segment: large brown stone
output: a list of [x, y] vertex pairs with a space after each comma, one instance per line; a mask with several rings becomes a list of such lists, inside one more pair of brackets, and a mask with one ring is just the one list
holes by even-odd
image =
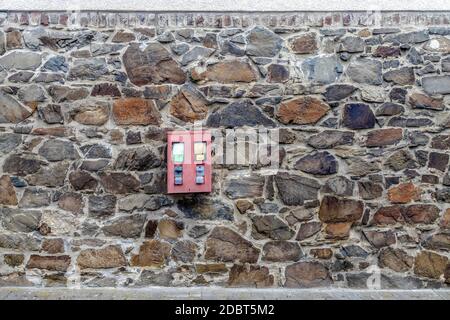
[[274, 215], [259, 215], [252, 218], [252, 237], [256, 239], [260, 239], [269, 238], [275, 240], [289, 240], [294, 235], [294, 231], [290, 229], [288, 225], [283, 221]]
[[362, 217], [364, 206], [363, 202], [355, 200], [333, 197], [335, 196], [324, 196], [321, 203], [319, 212], [319, 216], [320, 220], [326, 223], [351, 222], [359, 220]]
[[171, 247], [168, 243], [162, 242], [158, 240], [149, 240], [142, 244], [137, 255], [133, 255], [131, 259], [131, 263], [133, 266], [148, 267], [156, 267], [158, 268], [164, 266], [170, 254]]
[[254, 247], [252, 243], [242, 237], [237, 233], [225, 227], [215, 227], [206, 241], [206, 245], [205, 258], [218, 261], [229, 262], [255, 263], [258, 259], [260, 250]]
[[353, 222], [341, 222], [339, 223], [333, 223], [327, 224], [324, 231], [325, 231], [326, 237], [327, 239], [338, 240], [348, 239], [350, 232]]
[[313, 124], [319, 121], [322, 117], [326, 115], [331, 108], [325, 103], [317, 98], [307, 96], [297, 98], [281, 103], [278, 108], [276, 116], [277, 116], [278, 120], [284, 124]]
[[209, 103], [203, 95], [191, 85], [186, 85], [181, 88], [179, 93], [171, 100], [170, 105], [170, 111], [171, 115], [186, 122], [192, 122], [203, 119], [207, 116]]
[[277, 262], [294, 261], [298, 261], [302, 255], [302, 251], [300, 247], [297, 242], [283, 241], [269, 241], [264, 245], [263, 250], [264, 254], [262, 259], [266, 261]]
[[405, 219], [408, 223], [419, 224], [417, 223], [429, 224], [433, 223], [439, 216], [440, 209], [432, 204], [415, 204], [407, 207], [403, 214]]
[[198, 82], [203, 81], [216, 81], [222, 83], [227, 83], [244, 82], [249, 83], [257, 80], [257, 76], [255, 72], [249, 63], [243, 61], [233, 60], [229, 61], [219, 62], [215, 64], [209, 65], [204, 69], [195, 68], [191, 70], [191, 75], [193, 80]]
[[414, 258], [408, 255], [404, 250], [391, 248], [388, 247], [381, 250], [379, 256], [379, 266], [383, 268], [386, 267], [391, 269], [397, 272], [405, 272], [411, 269], [412, 265], [413, 267]]
[[159, 234], [160, 238], [165, 239], [171, 240], [176, 239], [182, 236], [183, 231], [184, 227], [183, 223], [170, 219], [163, 219], [159, 221], [157, 229], [158, 229]]
[[380, 248], [385, 247], [392, 245], [396, 243], [396, 238], [394, 233], [390, 230], [386, 231], [381, 231], [367, 230], [362, 232], [367, 241], [371, 244], [376, 248]]
[[107, 192], [115, 194], [127, 194], [136, 192], [139, 189], [140, 183], [134, 176], [128, 173], [120, 172], [109, 172], [107, 173], [101, 173], [100, 176], [101, 183]]
[[289, 42], [291, 49], [294, 53], [303, 54], [307, 54], [316, 52], [318, 48], [317, 43], [317, 34], [313, 32], [309, 33], [302, 34], [289, 40]]
[[444, 273], [446, 266], [448, 262], [448, 258], [446, 257], [430, 251], [422, 251], [415, 257], [414, 273], [420, 276], [430, 278], [439, 279]]
[[403, 215], [403, 213], [405, 209], [404, 207], [397, 205], [393, 205], [395, 206], [389, 206], [383, 207], [377, 210], [373, 217], [373, 223], [377, 225], [388, 225], [393, 224], [400, 223], [404, 222]]
[[142, 51], [139, 43], [132, 43], [125, 52], [123, 56], [123, 62], [129, 78], [132, 83], [139, 86], [150, 84], [170, 83], [181, 84], [185, 82], [186, 78], [185, 74], [176, 61], [172, 58], [167, 50], [160, 43], [151, 43]]
[[109, 105], [103, 104], [97, 104], [99, 105], [85, 106], [79, 107], [75, 109], [71, 112], [71, 116], [73, 120], [81, 124], [88, 125], [94, 125], [99, 126], [104, 124], [108, 121], [109, 117], [110, 110]]
[[406, 203], [419, 200], [421, 195], [421, 191], [419, 187], [416, 187], [413, 183], [409, 182], [410, 183], [403, 183], [389, 189], [388, 192], [388, 196], [389, 200], [393, 203]]
[[398, 128], [390, 128], [388, 129], [383, 129], [373, 130], [368, 133], [367, 137], [366, 146], [369, 147], [380, 147], [395, 144], [399, 142], [402, 138], [402, 129]]
[[445, 106], [444, 107], [443, 99], [441, 98], [433, 98], [425, 94], [419, 93], [415, 92], [417, 93], [413, 93], [408, 96], [408, 103], [415, 108], [427, 109], [436, 110], [443, 110]]
[[161, 116], [153, 100], [148, 100], [140, 98], [128, 98], [126, 99], [122, 99], [115, 101], [113, 107], [113, 111], [114, 121], [119, 125], [159, 125], [161, 121]]
[[34, 110], [28, 108], [19, 103], [13, 96], [7, 94], [0, 90], [0, 123], [18, 123], [22, 121], [31, 116]]
[[266, 267], [250, 265], [234, 265], [230, 270], [228, 282], [228, 286], [233, 287], [257, 287], [255, 288], [269, 287], [273, 286], [274, 282], [274, 277], [269, 272], [268, 268]]
[[300, 262], [293, 264], [286, 267], [285, 274], [286, 280], [284, 284], [285, 287], [296, 288], [326, 287], [330, 286], [333, 282], [331, 278], [330, 274], [326, 267], [320, 263], [316, 262]]
[[71, 260], [70, 256], [65, 255], [61, 256], [47, 256], [31, 255], [29, 260], [27, 264], [27, 268], [31, 269], [35, 268], [39, 269], [43, 269], [53, 271], [57, 271], [66, 272], [70, 264]]
[[90, 249], [82, 250], [79, 255], [77, 261], [78, 266], [82, 269], [86, 269], [90, 268], [95, 269], [105, 269], [126, 266], [127, 262], [122, 250], [119, 246], [115, 245], [110, 245], [100, 249]]
[[17, 205], [18, 202], [17, 197], [9, 176], [5, 175], [4, 175], [0, 177], [0, 204], [3, 205]]

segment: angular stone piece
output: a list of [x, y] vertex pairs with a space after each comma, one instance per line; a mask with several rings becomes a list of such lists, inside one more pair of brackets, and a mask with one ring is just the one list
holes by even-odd
[[75, 160], [79, 158], [79, 155], [75, 148], [73, 143], [69, 141], [57, 139], [52, 139], [44, 142], [39, 150], [39, 154], [49, 161]]
[[192, 122], [204, 119], [207, 115], [209, 102], [194, 86], [190, 85], [184, 85], [176, 96], [171, 99], [170, 106], [170, 114], [173, 116], [186, 122]]
[[260, 250], [254, 247], [252, 243], [244, 239], [237, 233], [225, 227], [218, 226], [214, 228], [206, 242], [205, 259], [227, 262], [255, 263], [258, 259]]
[[431, 39], [426, 43], [424, 44], [423, 48], [428, 51], [432, 52], [436, 52], [445, 54], [449, 54], [450, 52], [450, 39], [447, 39], [449, 38], [443, 36], [439, 36], [439, 37]]
[[10, 95], [0, 91], [0, 123], [17, 123], [21, 122], [32, 115], [33, 111], [19, 103], [17, 100]]
[[355, 86], [348, 84], [334, 84], [327, 87], [325, 92], [324, 95], [326, 100], [329, 101], [337, 101], [342, 100], [352, 95], [357, 89]]
[[391, 230], [385, 231], [378, 231], [366, 230], [362, 232], [364, 236], [369, 242], [371, 244], [376, 248], [380, 248], [385, 247], [392, 245], [396, 243], [396, 239], [395, 235]]
[[383, 76], [385, 81], [392, 82], [399, 85], [411, 85], [415, 83], [415, 78], [414, 69], [411, 67], [404, 67], [397, 70], [393, 70], [386, 72]]
[[366, 147], [381, 147], [394, 144], [400, 142], [403, 136], [403, 132], [402, 129], [396, 128], [388, 129], [379, 129], [368, 132], [366, 143]]
[[283, 39], [273, 32], [265, 28], [257, 26], [250, 30], [246, 37], [247, 43], [246, 53], [251, 56], [268, 57], [272, 57], [276, 55], [280, 50], [282, 46]]
[[88, 203], [89, 215], [93, 217], [99, 217], [114, 215], [117, 199], [114, 195], [93, 195], [89, 196]]
[[329, 179], [323, 187], [322, 192], [327, 193], [329, 193], [340, 196], [352, 196], [353, 194], [354, 182], [342, 176], [337, 176]]
[[87, 249], [81, 251], [77, 258], [77, 265], [82, 269], [106, 269], [115, 268], [119, 267], [126, 266], [127, 262], [122, 250], [121, 247], [114, 245], [110, 245], [100, 249]]
[[113, 110], [114, 121], [119, 125], [159, 125], [161, 121], [161, 116], [153, 100], [149, 100], [138, 98], [127, 98], [114, 101]]
[[347, 69], [347, 74], [351, 80], [357, 83], [362, 83], [374, 85], [378, 85], [382, 84], [382, 63], [376, 60], [365, 58], [358, 58], [350, 63]]
[[126, 149], [120, 152], [114, 165], [114, 168], [120, 170], [145, 171], [150, 169], [159, 167], [161, 164], [161, 159], [159, 155], [150, 147], [139, 147], [137, 148]]
[[443, 99], [435, 98], [430, 97], [424, 94], [418, 93], [413, 93], [408, 96], [408, 103], [415, 108], [437, 110], [439, 111], [444, 109]]
[[289, 240], [294, 235], [294, 231], [290, 229], [288, 225], [280, 219], [273, 215], [265, 215], [263, 216], [254, 216], [252, 219], [253, 224], [252, 233], [252, 237], [256, 239], [262, 239], [269, 238], [275, 240]]
[[440, 210], [439, 208], [433, 205], [429, 204], [415, 204], [407, 207], [403, 214], [405, 221], [412, 224], [416, 224], [420, 223], [427, 224], [431, 224], [436, 221], [439, 216]]
[[102, 228], [103, 233], [107, 236], [119, 237], [126, 238], [138, 238], [141, 234], [144, 228], [145, 216], [143, 215], [132, 215], [130, 216], [120, 217], [110, 221], [105, 225]]
[[414, 273], [420, 276], [430, 278], [439, 279], [444, 273], [446, 266], [448, 262], [448, 258], [446, 257], [430, 251], [422, 251], [415, 257]]
[[313, 147], [317, 149], [330, 149], [338, 146], [345, 145], [352, 145], [353, 143], [354, 133], [352, 132], [333, 130], [325, 130], [320, 133], [316, 135], [311, 136], [308, 140], [308, 144]]
[[353, 129], [363, 129], [374, 128], [376, 119], [370, 107], [367, 104], [357, 103], [349, 103], [344, 106], [343, 118], [342, 121], [344, 126]]
[[195, 197], [187, 197], [178, 201], [177, 205], [178, 209], [182, 211], [186, 218], [195, 219], [201, 219], [214, 220], [221, 219], [226, 220], [233, 221], [233, 207], [227, 203], [219, 199], [209, 197], [201, 196]]
[[234, 60], [230, 60], [208, 65], [206, 68], [193, 68], [191, 71], [191, 76], [193, 80], [197, 82], [202, 81], [215, 81], [221, 83], [232, 83], [243, 82], [247, 83], [257, 81], [257, 75], [255, 71], [248, 62], [244, 61]]
[[422, 86], [424, 90], [426, 93], [431, 95], [442, 94], [447, 95], [445, 94], [450, 94], [450, 76], [446, 75], [442, 76], [438, 76], [424, 77], [422, 79]]
[[388, 192], [388, 196], [389, 200], [393, 203], [406, 203], [419, 200], [421, 195], [421, 191], [419, 187], [416, 187], [413, 183], [409, 182], [411, 183], [403, 183], [389, 189]]
[[159, 268], [164, 266], [170, 254], [170, 245], [164, 242], [157, 240], [151, 240], [143, 243], [139, 249], [139, 254], [133, 255], [131, 259], [131, 263], [133, 266], [148, 267], [154, 267]]
[[281, 241], [269, 241], [264, 245], [263, 250], [264, 254], [262, 260], [266, 261], [275, 262], [298, 261], [303, 254], [301, 249], [297, 242]]
[[186, 76], [175, 60], [170, 55], [168, 51], [159, 43], [149, 43], [143, 51], [142, 51], [139, 43], [132, 43], [125, 52], [123, 56], [123, 62], [129, 78], [132, 83], [139, 86], [149, 84], [170, 83], [181, 84], [185, 82]]
[[251, 287], [258, 288], [272, 287], [274, 283], [274, 277], [269, 272], [269, 268], [261, 266], [245, 265], [235, 265], [231, 269], [229, 274], [229, 278], [227, 283], [229, 287], [243, 287], [247, 288]]
[[302, 288], [323, 287], [327, 287], [333, 284], [330, 274], [326, 267], [320, 263], [316, 262], [297, 262], [297, 263], [290, 265], [286, 267], [285, 274], [286, 280], [284, 284], [285, 287], [294, 288]]
[[322, 223], [313, 221], [314, 222], [306, 222], [301, 224], [298, 231], [296, 238], [296, 240], [301, 241], [303, 240], [311, 237], [322, 229]]
[[306, 200], [316, 200], [318, 195], [318, 191], [321, 185], [315, 180], [296, 175], [292, 175], [288, 173], [280, 172], [275, 177], [275, 181], [279, 192], [279, 196], [285, 205], [303, 205]]
[[316, 98], [306, 96], [308, 97], [301, 97], [297, 98], [281, 103], [277, 111], [277, 116], [278, 120], [284, 124], [313, 124], [319, 121], [322, 117], [326, 115], [330, 109], [330, 108], [327, 104]]
[[252, 176], [227, 179], [227, 180], [224, 186], [225, 193], [230, 199], [249, 198], [260, 197], [263, 195], [265, 178], [261, 176], [253, 175]]
[[335, 197], [326, 195], [322, 200], [319, 211], [319, 216], [320, 220], [326, 223], [330, 223], [349, 222], [358, 221], [362, 217], [364, 206], [363, 202], [361, 201]]
[[3, 227], [7, 230], [14, 232], [31, 232], [36, 231], [39, 227], [40, 222], [42, 214], [40, 211], [33, 210], [11, 209], [3, 206], [0, 210], [0, 220]]
[[242, 101], [237, 101], [230, 104], [222, 110], [217, 111], [209, 116], [207, 120], [206, 125], [210, 127], [224, 127], [231, 128], [243, 126], [248, 126], [252, 127], [257, 126], [274, 127], [275, 125], [274, 121], [264, 115], [260, 109], [254, 105], [251, 100], [240, 100]]
[[389, 206], [383, 207], [377, 210], [373, 217], [373, 223], [377, 225], [388, 225], [405, 222], [403, 216], [405, 208], [401, 206], [397, 205], [392, 205], [394, 206]]
[[0, 177], [0, 205], [11, 205], [13, 206], [18, 204], [17, 198], [13, 185], [12, 185], [10, 177], [6, 175], [4, 175]]
[[342, 66], [335, 55], [331, 55], [327, 56], [318, 56], [306, 59], [302, 63], [301, 67], [308, 80], [314, 83], [323, 84], [327, 84], [335, 82], [339, 77], [342, 72]]
[[386, 267], [391, 269], [397, 272], [405, 272], [411, 269], [413, 265], [414, 258], [408, 255], [404, 250], [400, 249], [389, 248], [385, 248], [380, 251], [379, 258], [379, 266], [383, 268]]
[[294, 168], [310, 174], [317, 175], [328, 175], [332, 174], [337, 173], [338, 169], [338, 164], [334, 156], [325, 150], [324, 152], [316, 152], [309, 155], [305, 156], [300, 159], [294, 164]]
[[317, 41], [316, 36], [317, 38], [317, 34], [313, 32], [302, 34], [300, 35], [289, 39], [289, 45], [291, 49], [294, 53], [301, 54], [308, 54], [316, 52], [318, 48]]
[[31, 255], [29, 260], [27, 264], [27, 268], [32, 269], [34, 268], [47, 270], [54, 271], [66, 272], [70, 265], [71, 260], [70, 256], [65, 255], [59, 256], [47, 256]]
[[33, 52], [23, 51], [12, 51], [0, 57], [0, 66], [4, 69], [8, 70], [12, 69], [21, 70], [34, 70], [41, 65], [42, 58], [41, 54]]

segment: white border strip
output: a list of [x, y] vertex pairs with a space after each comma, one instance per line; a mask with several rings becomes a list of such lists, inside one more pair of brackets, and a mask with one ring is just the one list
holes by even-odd
[[99, 1], [85, 0], [0, 0], [0, 10], [5, 11], [71, 11], [75, 10], [92, 11], [136, 11], [181, 12], [185, 11], [198, 12], [279, 12], [299, 11], [446, 11], [450, 10], [450, 0], [444, 0], [350, 0], [329, 0], [325, 1], [311, 0], [103, 0]]

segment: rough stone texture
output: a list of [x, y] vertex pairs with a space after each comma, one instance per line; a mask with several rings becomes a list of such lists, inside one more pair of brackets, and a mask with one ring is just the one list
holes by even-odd
[[[448, 286], [450, 177], [449, 173], [450, 123], [448, 112], [450, 95], [449, 22], [448, 12], [382, 12], [376, 17], [365, 12], [203, 13], [132, 12], [82, 13], [0, 12], [0, 257], [0, 286], [72, 286], [145, 287], [156, 286], [305, 287], [366, 288], [370, 265], [382, 268], [382, 288], [435, 288]], [[279, 163], [272, 167], [265, 153], [245, 154], [245, 158], [257, 158], [257, 163], [215, 163], [213, 169], [213, 190], [212, 194], [166, 195], [166, 131], [193, 129], [201, 126], [215, 133], [214, 154], [219, 161], [222, 150], [217, 146], [223, 136], [234, 146], [233, 130], [269, 129], [278, 134], [280, 144], [267, 149], [270, 155], [279, 155]]]

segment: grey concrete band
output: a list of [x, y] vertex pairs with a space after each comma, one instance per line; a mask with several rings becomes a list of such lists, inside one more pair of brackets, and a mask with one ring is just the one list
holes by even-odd
[[354, 0], [338, 0], [328, 1], [306, 0], [262, 0], [258, 1], [250, 0], [223, 0], [219, 1], [205, 0], [174, 0], [170, 1], [162, 0], [127, 0], [125, 6], [123, 1], [119, 0], [87, 1], [89, 0], [35, 0], [31, 1], [27, 0], [0, 0], [0, 10], [33, 11], [89, 10], [124, 11], [162, 11], [166, 12], [173, 11], [190, 11], [203, 12], [212, 11], [219, 12], [223, 11], [232, 12], [248, 11], [249, 12], [278, 12], [301, 11], [418, 11], [439, 11], [450, 10], [450, 2], [447, 0], [368, 0], [364, 1]]
[[303, 300], [328, 300], [332, 299], [339, 300], [450, 300], [450, 290], [443, 289], [437, 290], [428, 289], [414, 290], [364, 290], [342, 289], [266, 289], [211, 288], [204, 287], [180, 288], [152, 287], [143, 289], [101, 288], [84, 289], [64, 288], [0, 288], [0, 300], [32, 299], [63, 300], [147, 300], [160, 299], [178, 300], [182, 299], [191, 300], [225, 300], [234, 299], [243, 300], [248, 299], [253, 300], [280, 299]]

